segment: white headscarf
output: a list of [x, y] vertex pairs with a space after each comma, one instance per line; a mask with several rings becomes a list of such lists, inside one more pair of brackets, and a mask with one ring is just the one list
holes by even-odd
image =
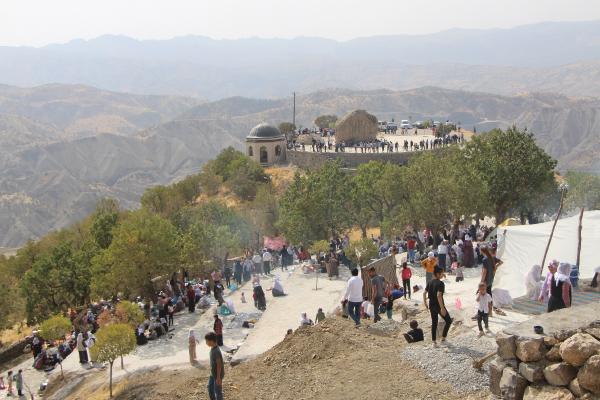
[[192, 338], [195, 339], [195, 334], [193, 329], [190, 329], [189, 331], [188, 338]]
[[570, 264], [568, 263], [560, 263], [560, 264], [555, 275], [555, 280], [558, 282], [564, 282], [569, 280], [570, 276], [571, 268], [572, 268]]
[[533, 265], [531, 269], [526, 278], [526, 284], [529, 285], [533, 286], [538, 284], [539, 281], [540, 283], [541, 270], [541, 266], [536, 264], [537, 265]]
[[428, 255], [429, 258], [434, 258], [435, 256], [434, 252], [429, 252]]

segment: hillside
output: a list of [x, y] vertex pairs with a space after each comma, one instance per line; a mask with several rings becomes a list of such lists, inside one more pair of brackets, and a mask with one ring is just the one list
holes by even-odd
[[214, 100], [232, 96], [265, 97], [274, 98], [288, 95], [293, 91], [309, 92], [334, 87], [344, 87], [363, 90], [386, 88], [401, 90], [431, 85], [452, 89], [476, 90], [507, 95], [528, 91], [551, 91], [573, 95], [595, 95], [600, 88], [597, 77], [600, 70], [600, 21], [582, 22], [552, 22], [521, 26], [509, 29], [454, 29], [426, 35], [399, 35], [367, 37], [341, 42], [321, 38], [217, 40], [198, 36], [179, 37], [167, 40], [138, 40], [121, 36], [108, 35], [89, 40], [79, 40], [37, 48], [29, 47], [0, 47], [0, 75], [2, 83], [23, 86], [32, 86], [51, 83], [84, 84], [111, 90], [144, 94], [163, 94], [197, 96]]
[[[72, 223], [92, 210], [98, 199], [108, 196], [117, 198], [124, 207], [135, 207], [144, 189], [152, 185], [169, 183], [197, 170], [227, 145], [242, 149], [243, 139], [252, 127], [264, 121], [275, 124], [292, 119], [291, 99], [257, 99], [238, 97], [203, 103], [184, 98], [127, 95], [78, 86], [53, 85], [29, 89], [2, 86], [0, 108], [0, 222], [5, 228], [0, 233], [0, 246], [11, 247], [22, 245], [27, 239], [39, 237], [50, 230]], [[303, 126], [311, 126], [315, 117], [322, 114], [342, 115], [354, 109], [365, 109], [382, 119], [411, 117], [415, 120], [427, 118], [460, 121], [465, 128], [477, 127], [478, 132], [495, 127], [506, 127], [514, 123], [533, 131], [540, 145], [559, 160], [559, 168], [600, 171], [599, 100], [575, 98], [551, 94], [525, 94], [512, 97], [427, 87], [406, 91], [378, 90], [366, 92], [339, 88], [297, 96], [297, 123]], [[98, 125], [94, 122], [99, 120], [119, 123]], [[55, 111], [60, 108], [67, 110], [61, 113]]]

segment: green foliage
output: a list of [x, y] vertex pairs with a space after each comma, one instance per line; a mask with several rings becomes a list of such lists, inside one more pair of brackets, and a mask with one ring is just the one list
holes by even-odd
[[145, 316], [143, 312], [137, 304], [127, 301], [122, 301], [116, 305], [115, 314], [116, 320], [120, 323], [127, 324], [134, 328], [135, 328], [139, 325], [145, 320]]
[[95, 295], [109, 298], [118, 293], [122, 293], [127, 297], [134, 294], [141, 294], [150, 297], [154, 294], [152, 279], [172, 271], [177, 265], [178, 258], [176, 229], [170, 222], [159, 216], [142, 209], [131, 213], [113, 230], [113, 240], [107, 249], [93, 259], [93, 266], [92, 287]]
[[329, 248], [329, 241], [325, 240], [318, 240], [320, 241], [313, 242], [309, 250], [311, 254], [316, 254], [317, 256], [320, 252], [324, 252], [324, 253], [328, 252]]
[[363, 238], [357, 241], [351, 242], [346, 253], [348, 257], [354, 265], [363, 266], [367, 263], [372, 259], [377, 258], [378, 254], [378, 248], [371, 239]]
[[436, 130], [436, 134], [439, 135], [445, 135], [457, 130], [457, 128], [455, 124], [446, 123], [442, 123], [437, 126]]
[[22, 315], [24, 314], [25, 306], [19, 287], [19, 277], [14, 274], [12, 270], [15, 258], [8, 259], [0, 254], [0, 293], [3, 293], [0, 297], [0, 310], [3, 310], [0, 314], [0, 329], [11, 327], [17, 322], [22, 321]]
[[296, 127], [293, 123], [289, 122], [283, 122], [278, 125], [278, 127], [279, 131], [284, 134], [290, 133], [295, 131]]
[[511, 211], [520, 210], [523, 204], [528, 202], [530, 207], [536, 206], [529, 201], [532, 193], [537, 195], [545, 193], [554, 186], [554, 169], [557, 163], [544, 150], [538, 147], [532, 134], [519, 130], [514, 126], [504, 131], [497, 129], [476, 137], [465, 146], [465, 157], [481, 175], [487, 184], [490, 194], [491, 210], [495, 216], [497, 221], [503, 221]]
[[349, 210], [349, 200], [347, 190], [348, 177], [338, 162], [328, 162], [319, 170], [309, 172], [305, 177], [297, 173], [292, 182], [280, 200], [280, 217], [277, 225], [288, 239], [295, 243], [302, 243], [307, 244], [317, 240], [326, 239], [342, 232], [351, 226], [352, 220]]
[[334, 128], [338, 118], [336, 115], [321, 115], [314, 120], [314, 124], [319, 128], [321, 129], [330, 128]]
[[54, 341], [61, 340], [65, 340], [65, 335], [71, 331], [72, 325], [71, 321], [66, 317], [62, 315], [55, 315], [46, 320], [41, 323], [40, 328], [40, 335], [45, 339]]
[[112, 240], [112, 229], [116, 226], [119, 215], [118, 203], [114, 200], [109, 199], [105, 199], [98, 204], [92, 218], [91, 234], [99, 248], [104, 249], [108, 248]]
[[113, 364], [116, 359], [124, 356], [132, 352], [136, 347], [136, 338], [132, 327], [126, 324], [119, 323], [105, 326], [98, 331], [96, 335], [96, 344], [90, 350], [93, 359], [95, 359], [99, 362], [109, 362], [109, 387], [110, 397], [112, 397], [112, 376]]
[[596, 210], [600, 209], [600, 176], [581, 172], [570, 171], [564, 176], [569, 186], [569, 191], [565, 203], [565, 208], [570, 209], [584, 207], [588, 210]]
[[79, 249], [75, 248], [71, 241], [65, 241], [54, 247], [50, 253], [39, 258], [25, 274], [21, 283], [22, 292], [26, 299], [26, 310], [28, 322], [33, 323], [46, 319], [52, 314], [66, 310], [70, 307], [82, 306], [88, 303], [90, 294], [90, 267], [91, 259], [96, 254], [97, 249], [94, 243], [89, 242]]

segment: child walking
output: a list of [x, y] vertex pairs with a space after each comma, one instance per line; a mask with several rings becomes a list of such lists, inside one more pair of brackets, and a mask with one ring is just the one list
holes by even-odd
[[196, 350], [196, 344], [199, 343], [199, 342], [195, 336], [194, 330], [190, 329], [189, 332], [188, 338], [189, 350], [190, 363], [193, 364], [197, 361]]
[[408, 298], [410, 301], [411, 297], [411, 287], [410, 280], [412, 276], [412, 271], [408, 266], [407, 262], [403, 262], [402, 267], [402, 279], [403, 285], [404, 299], [406, 300], [408, 294]]
[[484, 335], [482, 324], [482, 320], [485, 326], [486, 332], [489, 332], [489, 328], [488, 323], [489, 314], [492, 308], [492, 298], [490, 294], [486, 290], [487, 286], [483, 281], [479, 285], [476, 300], [478, 303], [478, 307], [477, 320], [479, 331], [479, 337]]
[[211, 373], [208, 383], [209, 400], [223, 400], [222, 385], [222, 380], [225, 374], [222, 355], [217, 343], [217, 335], [213, 332], [205, 334], [205, 341], [207, 345], [211, 349], [209, 354]]
[[13, 384], [13, 371], [8, 371], [7, 376], [7, 386], [8, 384], [7, 393], [7, 398], [8, 396], [12, 396], [14, 395]]

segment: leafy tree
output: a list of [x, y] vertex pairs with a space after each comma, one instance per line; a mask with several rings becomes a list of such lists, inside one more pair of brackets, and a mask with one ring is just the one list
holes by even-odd
[[296, 130], [296, 126], [293, 123], [289, 122], [283, 122], [279, 124], [278, 129], [279, 129], [281, 133], [286, 134], [293, 132]]
[[93, 259], [93, 271], [92, 286], [96, 295], [111, 297], [122, 291], [126, 298], [133, 294], [142, 294], [147, 297], [154, 296], [154, 288], [152, 279], [170, 272], [177, 263], [178, 251], [176, 247], [177, 234], [174, 226], [168, 221], [159, 216], [142, 209], [131, 213], [113, 231], [113, 238], [110, 247]]
[[199, 175], [200, 186], [205, 193], [211, 196], [213, 196], [217, 194], [223, 182], [223, 178], [217, 174], [209, 168], [205, 168]]
[[[71, 331], [72, 326], [71, 322], [68, 318], [61, 315], [56, 315], [44, 321], [40, 326], [40, 335], [45, 339], [53, 341], [61, 341], [65, 340], [65, 336]], [[58, 361], [61, 369], [61, 377], [64, 378], [62, 366], [62, 361]]]
[[328, 252], [328, 251], [330, 247], [329, 241], [325, 240], [321, 240], [314, 242], [310, 247], [310, 253], [318, 256], [320, 252], [324, 252], [324, 253]]
[[20, 277], [13, 274], [11, 263], [14, 263], [15, 257], [9, 259], [0, 254], [0, 293], [3, 293], [0, 297], [0, 310], [3, 310], [0, 314], [0, 329], [11, 327], [17, 322], [23, 320], [23, 316], [25, 309], [25, 304], [19, 288], [19, 283]]
[[565, 175], [565, 179], [569, 186], [569, 191], [566, 199], [565, 206], [569, 209], [584, 207], [587, 209], [600, 209], [600, 176], [588, 173], [570, 171]]
[[104, 249], [108, 248], [112, 240], [112, 229], [116, 226], [119, 215], [119, 209], [118, 204], [115, 200], [109, 199], [104, 199], [97, 205], [96, 210], [92, 216], [91, 234], [99, 248]]
[[143, 312], [137, 304], [127, 301], [120, 301], [116, 306], [115, 310], [115, 314], [116, 320], [120, 323], [128, 324], [133, 328], [135, 328], [141, 324], [144, 320], [145, 316]]
[[361, 240], [351, 242], [346, 253], [349, 259], [360, 268], [366, 262], [372, 259], [377, 258], [378, 254], [378, 248], [371, 239], [365, 238], [359, 239]]
[[465, 157], [480, 174], [486, 182], [490, 192], [491, 208], [498, 223], [504, 220], [512, 210], [518, 210], [527, 199], [530, 192], [542, 192], [552, 185], [556, 163], [544, 150], [538, 147], [532, 134], [518, 129], [514, 126], [504, 131], [496, 129], [482, 135], [474, 137], [465, 147]]
[[121, 368], [123, 368], [123, 357], [136, 349], [136, 340], [134, 332], [130, 325], [120, 323], [106, 326], [99, 330], [96, 335], [96, 344], [89, 349], [93, 357], [100, 362], [109, 362], [109, 391], [111, 399], [113, 395], [112, 388], [112, 374], [114, 361], [120, 357], [121, 359]]
[[314, 123], [318, 128], [322, 129], [329, 128], [333, 128], [337, 122], [338, 118], [336, 115], [321, 115], [314, 120]]
[[26, 311], [29, 324], [45, 319], [54, 313], [67, 310], [67, 308], [85, 305], [89, 301], [90, 291], [90, 267], [91, 259], [95, 253], [95, 246], [90, 244], [79, 250], [73, 250], [71, 242], [63, 242], [56, 246], [49, 255], [44, 256], [36, 261], [30, 270], [26, 272], [21, 284], [21, 288], [26, 300]]

